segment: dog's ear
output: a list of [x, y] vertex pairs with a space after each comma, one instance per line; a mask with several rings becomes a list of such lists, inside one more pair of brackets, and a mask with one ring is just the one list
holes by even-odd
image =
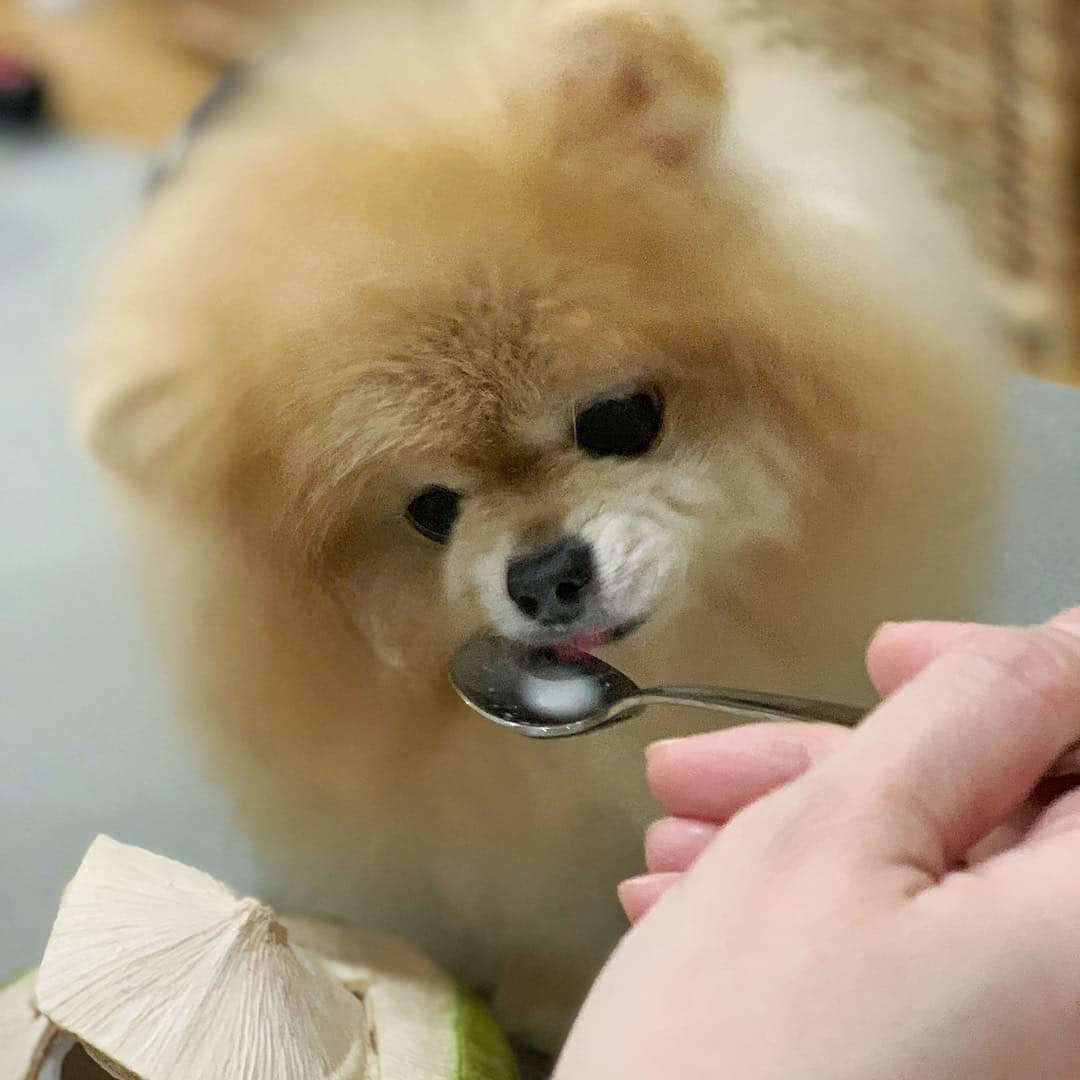
[[210, 479], [222, 475], [228, 442], [205, 372], [184, 355], [184, 334], [170, 330], [164, 319], [156, 329], [137, 317], [117, 315], [92, 321], [76, 347], [80, 370], [73, 401], [75, 434], [106, 473], [126, 487], [170, 500], [195, 498], [205, 502], [220, 493]]
[[104, 470], [126, 482], [141, 486], [152, 481], [164, 466], [163, 458], [168, 454], [178, 435], [179, 412], [171, 385], [177, 376], [166, 371], [109, 368], [97, 367], [81, 379], [75, 403], [75, 424], [77, 434]]
[[561, 156], [590, 158], [603, 162], [632, 158], [671, 172], [691, 170], [706, 154], [713, 140], [724, 97], [725, 83], [722, 63], [691, 24], [675, 12], [640, 11], [630, 4], [590, 3], [560, 9], [546, 49], [542, 50], [540, 85], [544, 131], [554, 153]]

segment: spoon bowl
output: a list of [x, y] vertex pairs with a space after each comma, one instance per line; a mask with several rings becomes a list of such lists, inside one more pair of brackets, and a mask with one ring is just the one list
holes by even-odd
[[643, 690], [623, 672], [591, 654], [569, 648], [536, 648], [495, 635], [481, 635], [467, 642], [452, 658], [449, 675], [457, 693], [477, 713], [498, 724], [531, 738], [563, 738], [597, 730], [641, 714], [648, 705], [680, 705], [724, 712], [734, 717], [753, 720], [782, 719], [855, 725], [866, 711], [845, 705], [784, 696], [704, 686], [661, 686]]

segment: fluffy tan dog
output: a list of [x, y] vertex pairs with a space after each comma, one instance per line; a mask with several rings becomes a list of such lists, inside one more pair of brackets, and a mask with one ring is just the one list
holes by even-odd
[[589, 641], [639, 679], [700, 680], [863, 701], [862, 646], [881, 618], [972, 614], [993, 470], [994, 339], [978, 295], [974, 262], [900, 135], [803, 58], [757, 50], [750, 33], [701, 0], [683, 17], [631, 3], [480, 12], [460, 4], [371, 4], [323, 20], [248, 72], [163, 179], [109, 283], [88, 334], [79, 416], [92, 451], [118, 483], [183, 700], [295, 902], [412, 938], [496, 996], [513, 1030], [550, 1046], [622, 925], [613, 886], [639, 866], [641, 828], [651, 815], [640, 758], [648, 740], [715, 720], [658, 715], [591, 737], [535, 744], [487, 724], [455, 702], [445, 673], [452, 650], [482, 627], [536, 642]]

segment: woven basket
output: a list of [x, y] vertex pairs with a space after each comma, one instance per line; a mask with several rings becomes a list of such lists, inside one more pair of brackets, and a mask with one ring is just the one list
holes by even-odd
[[912, 138], [942, 162], [942, 192], [962, 210], [999, 284], [1006, 326], [1019, 366], [1035, 375], [1080, 384], [1080, 57], [1080, 2], [1076, 0], [723, 0], [745, 16], [767, 22], [775, 39], [819, 51], [854, 74], [859, 89], [906, 119]]

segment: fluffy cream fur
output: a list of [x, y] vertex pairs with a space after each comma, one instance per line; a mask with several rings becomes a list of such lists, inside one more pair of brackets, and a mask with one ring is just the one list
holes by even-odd
[[[448, 656], [475, 629], [509, 619], [499, 587], [506, 555], [545, 530], [580, 530], [606, 552], [611, 590], [654, 615], [609, 655], [638, 678], [690, 679], [867, 700], [860, 659], [867, 635], [881, 618], [974, 614], [992, 494], [996, 346], [970, 254], [899, 132], [803, 57], [758, 51], [751, 33], [699, 0], [680, 18], [629, 1], [604, 5], [367, 4], [321, 21], [261, 65], [144, 211], [89, 327], [78, 417], [93, 452], [116, 481], [182, 700], [278, 872], [277, 900], [339, 913], [426, 945], [470, 981], [493, 987], [513, 1029], [550, 1045], [621, 926], [613, 885], [639, 865], [641, 828], [651, 815], [640, 756], [648, 740], [715, 720], [657, 715], [593, 737], [538, 745], [492, 727], [455, 703], [445, 675]], [[656, 450], [636, 461], [590, 461], [572, 446], [573, 404], [642, 380], [661, 385], [667, 401], [666, 429]], [[463, 512], [446, 549], [423, 540], [403, 520], [411, 494], [433, 482], [464, 491]]]

